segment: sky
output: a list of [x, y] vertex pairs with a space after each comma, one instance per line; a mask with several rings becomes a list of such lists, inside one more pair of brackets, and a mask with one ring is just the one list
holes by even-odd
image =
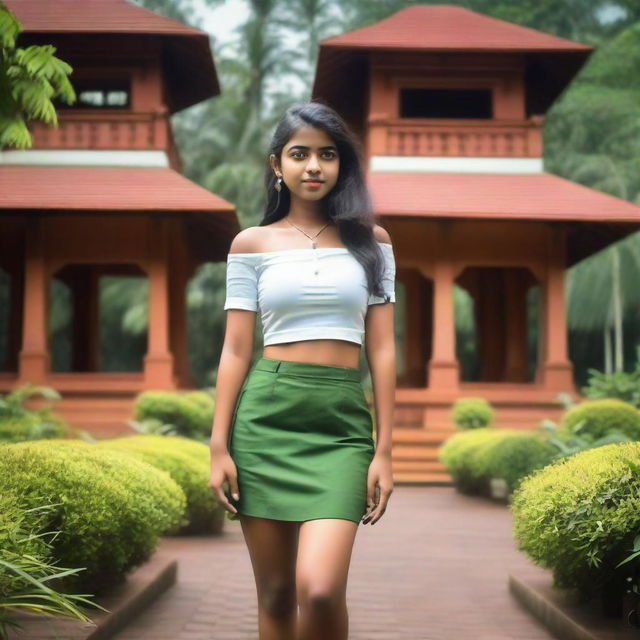
[[200, 8], [200, 16], [203, 21], [202, 29], [213, 35], [216, 41], [223, 42], [227, 40], [230, 33], [234, 27], [246, 20], [249, 14], [249, 8], [243, 0], [227, 0], [219, 7], [213, 10], [207, 7], [203, 0], [197, 0], [197, 4]]
[[[248, 18], [249, 10], [244, 0], [226, 0], [219, 8], [212, 10], [205, 5], [204, 0], [196, 0], [201, 9], [200, 14], [203, 20], [203, 28], [214, 36], [217, 40], [224, 41], [228, 33], [236, 26]], [[603, 8], [600, 13], [600, 18], [604, 23], [617, 18], [624, 14], [623, 10], [617, 7], [609, 5]]]

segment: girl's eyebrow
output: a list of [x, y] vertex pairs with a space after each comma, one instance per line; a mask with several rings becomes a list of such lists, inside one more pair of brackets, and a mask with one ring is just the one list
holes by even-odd
[[[290, 151], [294, 149], [303, 149], [307, 150], [311, 148], [310, 147], [302, 145], [293, 145], [287, 150]], [[319, 147], [320, 150], [333, 150], [337, 151], [336, 147], [332, 145], [327, 146]]]

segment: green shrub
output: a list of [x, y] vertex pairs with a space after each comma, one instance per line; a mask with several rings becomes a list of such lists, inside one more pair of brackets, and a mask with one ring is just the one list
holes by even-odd
[[631, 405], [620, 399], [605, 399], [584, 401], [567, 411], [562, 418], [561, 427], [571, 433], [576, 433], [591, 440], [595, 440], [615, 432], [620, 433], [634, 440], [640, 440], [640, 412]]
[[178, 533], [207, 533], [219, 531], [221, 518], [224, 514], [208, 484], [210, 474], [209, 449], [206, 445], [185, 438], [154, 435], [136, 435], [109, 440], [99, 441], [98, 446], [131, 453], [148, 463], [167, 472], [184, 491], [187, 501], [187, 509], [184, 517], [189, 522], [184, 524]]
[[26, 510], [19, 506], [19, 498], [10, 492], [0, 492], [0, 639], [9, 639], [9, 628], [21, 629], [22, 625], [15, 619], [15, 612], [27, 612], [43, 615], [61, 615], [85, 622], [90, 622], [88, 616], [76, 606], [81, 604], [105, 609], [82, 595], [64, 593], [56, 590], [61, 577], [82, 572], [82, 568], [60, 567], [52, 557], [51, 542], [44, 538], [57, 536], [57, 531], [44, 531], [43, 524], [46, 514], [58, 505], [46, 504]]
[[513, 493], [510, 508], [514, 515], [514, 533], [519, 549], [527, 553], [534, 563], [553, 570], [555, 587], [576, 588], [587, 600], [613, 578], [616, 565], [627, 556], [640, 527], [640, 510], [638, 504], [640, 483], [640, 442], [627, 442], [608, 445], [578, 453], [571, 457], [557, 461], [525, 479]]
[[474, 494], [481, 493], [487, 488], [478, 482], [479, 478], [476, 468], [470, 468], [469, 458], [479, 446], [503, 435], [504, 430], [493, 427], [486, 427], [456, 433], [445, 441], [438, 451], [439, 459], [444, 463], [452, 477], [454, 484], [459, 491], [463, 493]]
[[492, 476], [490, 465], [491, 460], [490, 453], [493, 447], [499, 442], [518, 433], [514, 430], [502, 428], [488, 428], [486, 437], [477, 442], [469, 444], [462, 452], [458, 462], [458, 473], [463, 485], [463, 489], [469, 488], [469, 492], [485, 494], [489, 494], [489, 480]]
[[39, 396], [47, 400], [58, 400], [60, 396], [57, 391], [49, 387], [37, 386], [31, 383], [26, 383], [3, 396], [0, 394], [0, 441], [9, 442], [54, 438], [61, 438], [71, 436], [71, 429], [64, 419], [60, 416], [52, 414], [50, 405], [45, 405], [35, 409], [28, 409], [24, 405], [29, 399]]
[[[2, 491], [0, 495], [0, 560], [9, 561], [13, 555], [27, 555], [45, 560], [49, 557], [49, 550], [44, 540], [39, 537], [22, 535], [22, 523], [28, 519], [25, 511], [19, 504], [18, 497], [10, 492]], [[4, 601], [9, 595], [23, 590], [29, 586], [28, 581], [20, 576], [8, 571], [4, 566], [0, 565], [0, 602]], [[31, 514], [32, 527], [38, 529], [38, 518], [36, 514]]]
[[616, 372], [608, 374], [599, 371], [595, 369], [587, 369], [591, 375], [586, 386], [581, 389], [584, 396], [591, 398], [616, 398], [628, 402], [640, 410], [640, 362], [638, 362], [634, 371], [629, 373], [623, 372]]
[[76, 440], [52, 440], [1, 445], [0, 476], [3, 480], [3, 491], [12, 493], [20, 498], [22, 507], [28, 508], [48, 502], [60, 502], [45, 524], [48, 528], [62, 531], [53, 544], [54, 556], [66, 566], [87, 568], [77, 578], [69, 581], [69, 586], [80, 587], [96, 592], [121, 580], [127, 571], [147, 560], [155, 548], [160, 534], [174, 532], [179, 528], [186, 504], [184, 493], [167, 473], [130, 456]]
[[134, 413], [135, 419], [140, 421], [149, 420], [156, 420], [166, 425], [172, 425], [179, 435], [201, 439], [210, 437], [213, 420], [214, 403], [211, 395], [206, 392], [181, 392], [145, 391], [136, 398]]
[[506, 433], [501, 437], [492, 439], [480, 445], [469, 457], [469, 464], [473, 471], [478, 477], [494, 478], [501, 478], [505, 480], [510, 491], [514, 490], [524, 478], [534, 471], [551, 463], [557, 453], [557, 449], [537, 434], [525, 431], [504, 429]]
[[483, 398], [470, 397], [457, 399], [452, 408], [452, 418], [454, 422], [459, 429], [472, 429], [492, 426], [494, 417], [494, 411], [490, 404]]
[[439, 456], [451, 474], [457, 488], [463, 493], [476, 494], [489, 492], [489, 481], [492, 477], [505, 479], [510, 490], [514, 489], [524, 477], [551, 462], [558, 451], [536, 433], [522, 430], [490, 427], [460, 432], [449, 438], [440, 449]]
[[47, 419], [36, 413], [28, 412], [21, 416], [15, 416], [4, 418], [0, 418], [0, 440], [9, 443], [14, 442], [43, 439], [64, 438], [68, 436], [69, 430], [64, 420], [56, 416], [51, 416]]

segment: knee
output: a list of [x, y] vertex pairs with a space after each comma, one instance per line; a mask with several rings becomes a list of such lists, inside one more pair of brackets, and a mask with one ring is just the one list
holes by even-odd
[[261, 593], [261, 605], [263, 609], [270, 617], [279, 618], [288, 617], [296, 608], [296, 593], [295, 584], [290, 583], [271, 583], [263, 586]]
[[312, 614], [320, 616], [334, 613], [342, 607], [344, 603], [344, 594], [335, 590], [318, 588], [308, 590], [300, 602], [301, 606], [306, 608]]

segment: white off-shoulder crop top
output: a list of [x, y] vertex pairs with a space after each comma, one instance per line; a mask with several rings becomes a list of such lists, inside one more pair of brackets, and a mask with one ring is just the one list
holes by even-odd
[[395, 301], [395, 263], [392, 244], [378, 242], [384, 258], [384, 269], [382, 281], [385, 298], [368, 294], [365, 269], [347, 247], [325, 247], [250, 253], [229, 253], [227, 258], [226, 295], [224, 309], [241, 309], [260, 312], [265, 345], [312, 339], [340, 339], [362, 344], [364, 339], [364, 322], [368, 305]]

